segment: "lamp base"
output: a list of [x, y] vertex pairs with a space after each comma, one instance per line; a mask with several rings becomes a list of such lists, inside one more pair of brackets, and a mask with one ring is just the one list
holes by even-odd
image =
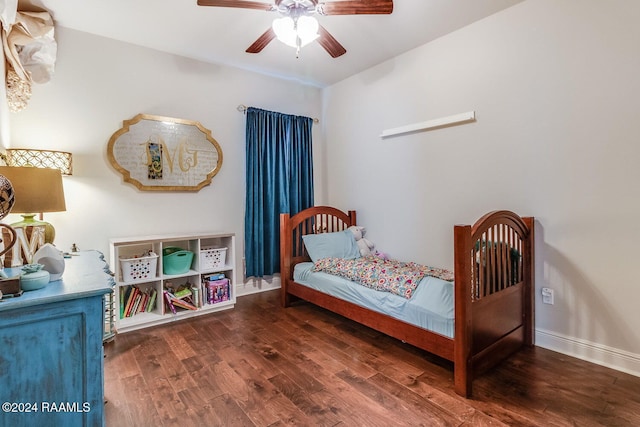
[[35, 219], [35, 214], [22, 214], [23, 220], [19, 222], [11, 224], [12, 227], [17, 228], [24, 228], [28, 226], [40, 225], [45, 227], [45, 243], [53, 243], [55, 236], [55, 230], [52, 224], [47, 222]]

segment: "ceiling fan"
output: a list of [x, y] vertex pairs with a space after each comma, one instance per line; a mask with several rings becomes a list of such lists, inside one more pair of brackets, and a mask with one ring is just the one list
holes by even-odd
[[274, 20], [273, 25], [258, 38], [245, 52], [252, 53], [259, 53], [275, 38], [295, 48], [298, 56], [301, 47], [317, 39], [320, 45], [334, 58], [338, 57], [346, 53], [346, 49], [323, 27], [319, 24], [313, 15], [348, 15], [371, 14], [391, 14], [393, 10], [393, 0], [345, 0], [331, 1], [307, 0], [275, 0], [271, 3], [247, 0], [198, 0], [197, 5], [202, 6], [227, 7], [261, 10], [278, 13], [281, 17]]

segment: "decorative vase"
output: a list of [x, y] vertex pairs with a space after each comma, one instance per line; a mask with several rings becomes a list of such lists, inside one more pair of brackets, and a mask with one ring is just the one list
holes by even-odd
[[48, 271], [42, 269], [44, 265], [40, 264], [27, 264], [22, 267], [23, 272], [20, 278], [20, 286], [23, 291], [30, 291], [40, 289], [44, 287], [49, 283], [50, 275]]
[[44, 226], [45, 232], [44, 243], [53, 243], [55, 236], [55, 230], [53, 226], [48, 222], [35, 219], [35, 214], [20, 214], [23, 218], [22, 221], [11, 224], [12, 228], [26, 228], [32, 226]]
[[50, 281], [55, 281], [61, 278], [65, 268], [65, 263], [62, 251], [58, 249], [50, 243], [46, 243], [36, 251], [33, 257], [33, 263], [43, 265], [42, 269], [48, 271], [50, 275]]

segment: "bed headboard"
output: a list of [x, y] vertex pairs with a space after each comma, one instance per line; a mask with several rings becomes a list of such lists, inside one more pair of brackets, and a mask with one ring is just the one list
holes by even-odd
[[356, 224], [356, 211], [345, 212], [329, 206], [316, 206], [304, 210], [292, 216], [287, 213], [280, 214], [281, 270], [282, 286], [286, 286], [286, 280], [292, 279], [293, 268], [298, 262], [310, 261], [302, 240], [302, 235], [341, 231]]

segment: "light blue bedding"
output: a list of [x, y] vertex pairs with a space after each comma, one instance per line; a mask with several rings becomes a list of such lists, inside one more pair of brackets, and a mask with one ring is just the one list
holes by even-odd
[[345, 279], [325, 273], [312, 271], [314, 263], [307, 262], [297, 264], [294, 269], [294, 281], [319, 291], [395, 318], [445, 336], [453, 338], [454, 332], [454, 298], [453, 283], [429, 276], [422, 279], [410, 299], [406, 299], [397, 295], [387, 292], [376, 291]]

